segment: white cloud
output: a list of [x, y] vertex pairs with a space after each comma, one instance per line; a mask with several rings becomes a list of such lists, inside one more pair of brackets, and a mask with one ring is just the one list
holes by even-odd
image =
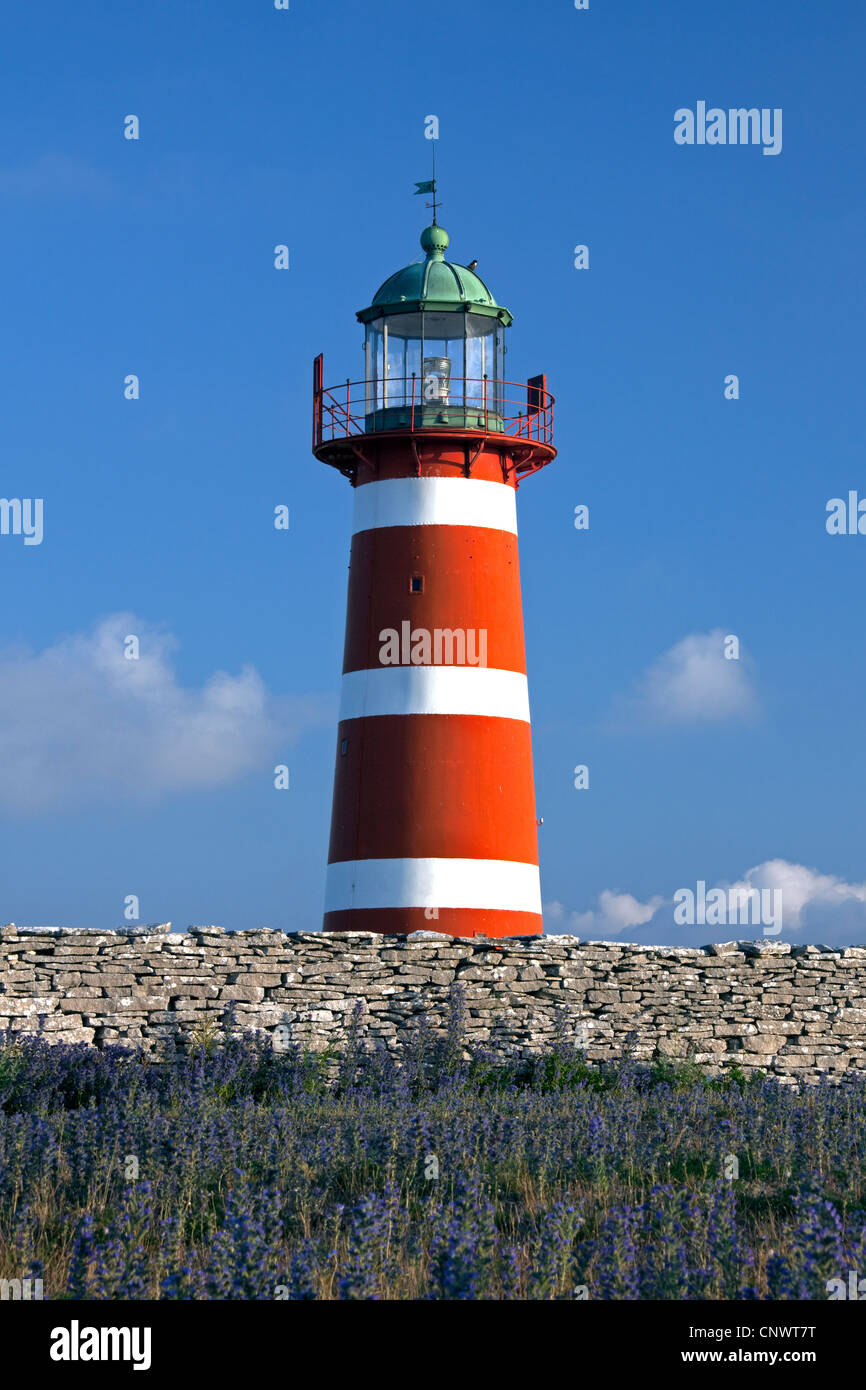
[[[266, 777], [302, 727], [332, 716], [312, 699], [288, 700], [272, 697], [255, 669], [246, 665], [236, 677], [217, 670], [199, 689], [180, 686], [168, 654], [178, 645], [171, 635], [130, 614], [110, 615], [89, 632], [72, 635], [38, 653], [0, 653], [0, 813], [51, 810], [96, 801], [153, 801], [163, 794], [224, 785], [256, 769]], [[139, 636], [140, 659], [131, 661], [124, 656], [124, 639], [131, 633]]]
[[631, 695], [618, 698], [614, 704], [615, 714], [628, 720], [647, 720], [652, 722], [685, 724], [747, 718], [756, 712], [758, 703], [750, 680], [748, 659], [741, 652], [738, 660], [725, 657], [725, 640], [728, 635], [720, 628], [707, 633], [696, 633], [686, 636], [658, 658], [639, 679]]
[[774, 859], [749, 869], [734, 888], [758, 888], [777, 889], [781, 891], [785, 927], [798, 930], [805, 925], [804, 915], [813, 918], [822, 911], [825, 916], [831, 916], [832, 910], [846, 903], [866, 904], [866, 883], [849, 883], [833, 875], [822, 874], [816, 870], [780, 859]]
[[[841, 946], [866, 944], [866, 883], [851, 882], [784, 859], [773, 859], [748, 869], [736, 883], [705, 880], [707, 889], [769, 889], [781, 892], [782, 932], [766, 934], [769, 940]], [[554, 934], [574, 934], [587, 939], [611, 940], [663, 946], [699, 946], [727, 940], [765, 939], [761, 925], [743, 924], [731, 919], [729, 926], [676, 924], [673, 897], [654, 896], [644, 904], [631, 895], [604, 890], [599, 896], [597, 909], [584, 912], [566, 909], [559, 901], [544, 905], [546, 930]], [[696, 892], [697, 881], [679, 886]]]
[[604, 890], [599, 896], [599, 910], [586, 912], [568, 911], [558, 902], [547, 904], [544, 910], [546, 919], [557, 923], [554, 932], [583, 935], [596, 934], [616, 936], [630, 928], [650, 921], [664, 900], [660, 896], [654, 897], [647, 903], [642, 903], [630, 894]]
[[103, 197], [111, 190], [106, 176], [77, 157], [55, 153], [44, 154], [28, 166], [16, 169], [0, 169], [0, 196], [21, 198], [56, 197]]

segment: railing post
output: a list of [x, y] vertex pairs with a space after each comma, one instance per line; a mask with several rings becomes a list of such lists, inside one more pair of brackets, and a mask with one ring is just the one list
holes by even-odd
[[322, 421], [323, 399], [323, 357], [320, 353], [314, 360], [313, 365], [313, 436], [314, 448], [322, 442], [323, 432]]
[[483, 373], [483, 401], [485, 425], [485, 432], [488, 428], [488, 415], [487, 392], [487, 374]]
[[413, 370], [412, 377], [412, 394], [411, 405], [410, 428], [414, 433], [415, 411], [416, 381], [416, 374]]
[[350, 379], [347, 378], [346, 383], [347, 390], [346, 395], [346, 404], [345, 408], [346, 414], [346, 436], [348, 437], [350, 433]]

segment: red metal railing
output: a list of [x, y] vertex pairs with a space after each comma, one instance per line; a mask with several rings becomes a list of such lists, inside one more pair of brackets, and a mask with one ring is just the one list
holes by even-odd
[[[322, 357], [317, 357], [314, 363], [313, 420], [313, 449], [324, 443], [392, 429], [466, 429], [473, 432], [501, 434], [553, 446], [553, 396], [546, 390], [545, 377], [536, 377], [523, 384], [478, 378], [454, 378], [447, 393], [427, 400], [419, 377], [389, 378], [385, 381], [347, 381], [327, 389], [322, 382]], [[444, 423], [431, 419], [434, 412], [450, 414], [452, 418]], [[460, 423], [461, 413], [472, 421]], [[397, 411], [406, 416], [398, 420]]]

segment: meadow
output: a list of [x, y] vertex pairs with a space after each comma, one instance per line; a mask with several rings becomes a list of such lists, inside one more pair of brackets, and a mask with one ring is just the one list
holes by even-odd
[[353, 1037], [342, 1055], [274, 1051], [262, 1042], [201, 1037], [194, 1048], [158, 1063], [125, 1049], [49, 1044], [17, 1034], [0, 1037], [0, 1278], [42, 1278], [45, 1299], [640, 1300], [828, 1299], [827, 1281], [866, 1273], [865, 1080], [791, 1088], [759, 1076], [713, 1079], [691, 1064], [589, 1063], [566, 1037], [532, 1061], [489, 1057], [463, 1048], [458, 1002], [447, 1035], [433, 1036], [423, 1022], [399, 1066], [386, 1052], [365, 1053]]

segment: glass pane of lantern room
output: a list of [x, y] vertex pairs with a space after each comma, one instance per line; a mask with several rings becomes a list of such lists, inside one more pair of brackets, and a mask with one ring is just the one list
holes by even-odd
[[422, 363], [423, 395], [428, 404], [463, 405], [464, 349], [464, 337], [465, 315], [461, 312], [426, 312], [424, 316], [423, 359]]
[[367, 323], [365, 342], [365, 362], [368, 384], [368, 409], [380, 409], [383, 403], [385, 368], [384, 353], [384, 319], [379, 319]]
[[494, 390], [495, 401], [494, 408], [499, 414], [504, 414], [504, 397], [508, 394], [505, 389], [507, 375], [505, 363], [505, 342], [506, 330], [499, 320], [494, 320], [493, 339], [494, 361], [493, 379], [497, 383]]
[[383, 404], [384, 348], [383, 319], [367, 322], [364, 347], [365, 357], [366, 405], [367, 411], [381, 408]]
[[484, 315], [468, 314], [466, 318], [466, 391], [467, 403], [480, 406], [484, 399], [484, 377], [488, 379], [488, 408], [493, 407], [497, 391], [490, 384], [500, 380], [501, 368], [498, 349], [497, 320]]
[[393, 406], [411, 403], [412, 388], [411, 381], [412, 371], [420, 375], [421, 343], [422, 322], [420, 313], [391, 314], [386, 318], [387, 340], [387, 378], [386, 405]]

